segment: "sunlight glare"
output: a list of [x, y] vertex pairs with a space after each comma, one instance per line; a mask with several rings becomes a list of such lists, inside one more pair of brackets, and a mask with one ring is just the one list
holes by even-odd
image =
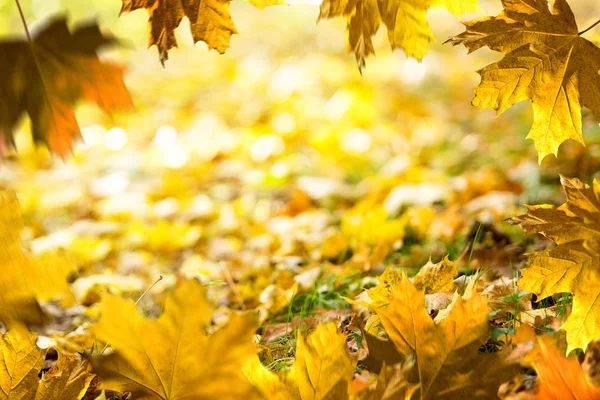
[[104, 144], [109, 150], [116, 151], [123, 149], [127, 143], [127, 134], [125, 130], [118, 127], [116, 127], [109, 130], [104, 137]]

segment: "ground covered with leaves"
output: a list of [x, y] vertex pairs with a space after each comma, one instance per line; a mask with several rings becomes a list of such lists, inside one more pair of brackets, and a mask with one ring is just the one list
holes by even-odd
[[[497, 119], [468, 105], [478, 76], [464, 65], [466, 53], [435, 43], [421, 63], [389, 51], [385, 35], [373, 36], [377, 56], [359, 73], [353, 60], [343, 52], [344, 20], [315, 23], [320, 11], [315, 4], [261, 12], [242, 4], [231, 7], [240, 34], [227, 56], [196, 50], [191, 44], [161, 49], [164, 70], [153, 50], [143, 51], [147, 15], [127, 15], [137, 50], [115, 50], [103, 56], [128, 64], [126, 79], [136, 112], [110, 118], [86, 105], [76, 111], [84, 140], [63, 160], [52, 157], [46, 148], [34, 146], [27, 134], [15, 134], [19, 153], [9, 153], [0, 169], [0, 236], [2, 240], [0, 284], [0, 398], [10, 399], [443, 399], [600, 399], [600, 290], [599, 261], [600, 186], [593, 179], [598, 168], [600, 131], [590, 112], [582, 116], [587, 148], [571, 140], [539, 165], [535, 147], [524, 139], [533, 122], [529, 106], [514, 106]], [[445, 10], [429, 15], [436, 35], [449, 37], [462, 28]], [[95, 0], [102, 22], [123, 36], [125, 28], [116, 21], [119, 4], [108, 7]], [[84, 5], [66, 0], [55, 4], [67, 6], [76, 17], [87, 16]], [[49, 11], [23, 1], [26, 16], [32, 20]], [[494, 55], [484, 52], [467, 56], [482, 66], [495, 62]], [[576, 11], [583, 15], [591, 6], [584, 1]], [[355, 55], [362, 68], [369, 53]], [[9, 27], [21, 22], [4, 16]]]

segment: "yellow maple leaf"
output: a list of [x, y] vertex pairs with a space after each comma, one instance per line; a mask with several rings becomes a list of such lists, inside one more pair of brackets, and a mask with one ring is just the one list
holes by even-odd
[[0, 399], [41, 400], [78, 400], [82, 398], [94, 377], [89, 371], [89, 364], [78, 356], [66, 355], [59, 353], [57, 361], [48, 372], [44, 374], [41, 381], [38, 376], [45, 360], [46, 351], [36, 346], [36, 334], [28, 331], [23, 327], [16, 327], [0, 337]]
[[338, 334], [336, 324], [332, 322], [321, 325], [307, 337], [299, 333], [296, 350], [296, 359], [290, 371], [289, 378], [298, 388], [301, 400], [339, 399], [347, 397], [349, 383], [352, 378], [355, 366], [348, 352], [345, 336]]
[[46, 351], [36, 346], [36, 334], [28, 331], [22, 327], [18, 327], [1, 336], [0, 337], [0, 390], [3, 398], [33, 399], [35, 395], [35, 389], [38, 383], [38, 372], [42, 367], [45, 357]]
[[111, 345], [115, 352], [107, 356], [92, 356], [91, 361], [94, 369], [102, 379], [105, 388], [120, 391], [130, 391], [139, 399], [160, 399], [171, 400], [187, 398], [222, 399], [257, 398], [258, 392], [241, 376], [241, 369], [245, 362], [257, 352], [252, 340], [255, 329], [254, 317], [232, 314], [227, 325], [208, 337], [205, 330], [210, 321], [213, 309], [206, 298], [204, 289], [195, 279], [185, 282], [168, 295], [165, 301], [164, 312], [158, 319], [145, 319], [137, 310], [134, 302], [109, 294], [100, 303], [101, 318], [91, 329], [98, 339]]
[[9, 147], [14, 147], [13, 130], [23, 113], [27, 113], [30, 117], [33, 137], [36, 143], [46, 144], [52, 152], [65, 157], [72, 149], [73, 141], [82, 136], [75, 115], [74, 107], [78, 99], [97, 103], [103, 110], [109, 113], [119, 110], [127, 110], [133, 108], [130, 96], [123, 82], [123, 68], [118, 65], [101, 61], [96, 54], [98, 49], [116, 43], [114, 39], [101, 33], [96, 24], [82, 25], [70, 32], [65, 17], [53, 19], [42, 29], [31, 37], [31, 41], [4, 41], [0, 43], [0, 57], [5, 61], [0, 64], [0, 96], [3, 100], [0, 106], [0, 155], [4, 154]]
[[[231, 0], [122, 0], [121, 14], [144, 8], [150, 13], [149, 21], [149, 46], [157, 45], [160, 58], [162, 64], [168, 59], [168, 51], [178, 45], [174, 33], [184, 16], [190, 20], [190, 27], [194, 42], [203, 41], [208, 45], [209, 50], [214, 49], [223, 54], [229, 46], [231, 35], [238, 33], [230, 14], [229, 7]], [[283, 0], [247, 0], [252, 4], [261, 9], [266, 6], [281, 4], [285, 4]]]
[[563, 352], [556, 347], [551, 336], [538, 336], [534, 349], [527, 354], [524, 359], [525, 363], [531, 365], [536, 371], [539, 383], [539, 391], [535, 399], [546, 400], [559, 400], [596, 399], [600, 398], [600, 388], [592, 383], [583, 371], [581, 366], [576, 356], [566, 357]]
[[51, 369], [45, 372], [38, 385], [35, 400], [77, 400], [82, 399], [95, 376], [90, 372], [91, 368], [89, 362], [77, 355], [66, 355], [59, 352], [58, 359]]
[[457, 265], [446, 256], [439, 262], [434, 264], [430, 259], [419, 271], [415, 276], [413, 282], [416, 288], [420, 290], [424, 290], [426, 294], [442, 292], [451, 292], [454, 288], [454, 279], [458, 272]]
[[354, 52], [360, 69], [364, 68], [366, 58], [374, 53], [372, 38], [382, 24], [386, 25], [390, 45], [393, 49], [400, 48], [409, 56], [421, 60], [426, 53], [429, 43], [434, 39], [427, 20], [427, 10], [432, 7], [444, 7], [454, 14], [459, 15], [465, 12], [477, 10], [477, 0], [356, 0], [324, 0], [320, 9], [319, 20], [341, 16], [346, 19], [347, 27], [347, 43], [349, 51]]
[[521, 226], [527, 234], [540, 233], [558, 244], [555, 248], [533, 253], [530, 257], [528, 267], [522, 270], [522, 276], [518, 281], [518, 285], [522, 290], [534, 293], [541, 299], [560, 293], [567, 292], [573, 294], [573, 306], [571, 314], [561, 328], [565, 330], [567, 335], [568, 351], [578, 348], [586, 349], [589, 342], [600, 336], [600, 269], [600, 232], [598, 228], [600, 221], [600, 185], [595, 180], [591, 187], [577, 179], [571, 179], [561, 176], [561, 182], [566, 194], [566, 203], [558, 207], [548, 205], [528, 206], [528, 214], [511, 218], [510, 222]]
[[261, 391], [266, 398], [270, 399], [333, 400], [349, 398], [349, 384], [352, 379], [355, 368], [355, 363], [348, 351], [345, 336], [337, 332], [336, 323], [330, 322], [320, 325], [306, 337], [303, 333], [299, 331], [295, 357], [295, 361], [289, 373], [280, 375], [273, 374], [264, 367], [257, 358], [249, 362], [244, 368], [244, 373], [248, 380]]
[[73, 300], [67, 281], [68, 275], [76, 269], [73, 263], [61, 255], [54, 253], [47, 253], [33, 257], [22, 253], [20, 235], [23, 228], [23, 222], [18, 201], [14, 192], [0, 192], [0, 239], [3, 249], [0, 253], [0, 264], [2, 268], [0, 275], [0, 320], [9, 324], [13, 322], [39, 323], [43, 322], [44, 316], [38, 305], [37, 300], [63, 299], [63, 304], [67, 305]]
[[502, 382], [509, 379], [516, 372], [514, 367], [504, 361], [504, 353], [486, 354], [479, 354], [478, 349], [487, 340], [489, 332], [487, 299], [483, 296], [474, 293], [472, 283], [463, 297], [455, 294], [452, 304], [447, 308], [443, 318], [432, 320], [425, 308], [425, 297], [423, 292], [415, 288], [406, 275], [402, 273], [390, 287], [390, 299], [388, 304], [371, 306], [379, 318], [390, 340], [404, 357], [414, 357], [416, 365], [412, 383], [420, 385], [417, 392], [421, 399], [443, 398], [448, 399], [481, 398], [493, 398]]
[[505, 10], [495, 17], [486, 17], [465, 23], [467, 31], [449, 40], [455, 45], [462, 44], [471, 52], [485, 46], [506, 55], [501, 61], [489, 65], [477, 72], [481, 75], [481, 83], [475, 90], [474, 106], [496, 110], [498, 115], [517, 103], [528, 99], [533, 103], [534, 121], [527, 137], [533, 140], [539, 156], [539, 163], [547, 155], [552, 154], [556, 156], [561, 143], [568, 139], [573, 139], [583, 144], [581, 114], [581, 106], [589, 108], [600, 121], [600, 103], [598, 99], [600, 92], [600, 49], [580, 35], [574, 16], [566, 0], [555, 0], [551, 9], [547, 0], [517, 0], [503, 2]]

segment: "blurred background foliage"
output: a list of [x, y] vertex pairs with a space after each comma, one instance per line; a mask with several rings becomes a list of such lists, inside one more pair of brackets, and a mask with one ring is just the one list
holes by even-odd
[[[17, 191], [27, 222], [26, 235], [34, 252], [56, 246], [70, 249], [86, 274], [116, 273], [153, 279], [172, 270], [221, 279], [209, 262], [230, 260], [235, 280], [267, 265], [296, 256], [345, 262], [352, 255], [356, 266], [362, 244], [370, 250], [358, 269], [368, 269], [382, 261], [397, 262], [400, 256], [410, 255], [407, 267], [416, 268], [432, 254], [459, 256], [473, 221], [496, 223], [519, 212], [521, 203], [562, 202], [558, 173], [587, 180], [597, 174], [600, 151], [600, 129], [589, 114], [584, 115], [585, 147], [570, 141], [561, 147], [558, 159], [548, 158], [539, 167], [533, 143], [525, 139], [531, 123], [531, 105], [522, 103], [495, 119], [492, 111], [480, 112], [469, 104], [479, 76], [474, 72], [499, 56], [482, 50], [468, 56], [464, 49], [443, 45], [445, 38], [462, 31], [460, 21], [441, 9], [428, 13], [437, 40], [421, 64], [389, 49], [383, 28], [375, 38], [377, 56], [369, 59], [361, 77], [353, 56], [345, 54], [345, 28], [343, 20], [317, 22], [319, 1], [293, 1], [290, 5], [259, 10], [240, 0], [230, 5], [239, 32], [225, 55], [207, 51], [203, 42], [194, 46], [185, 26], [177, 30], [179, 48], [171, 52], [165, 68], [160, 65], [156, 48], [147, 48], [147, 13], [140, 11], [119, 18], [120, 0], [22, 0], [26, 18], [33, 28], [55, 13], [67, 13], [71, 23], [94, 18], [122, 41], [122, 47], [102, 54], [127, 66], [126, 82], [134, 99], [136, 113], [109, 118], [96, 107], [81, 105], [77, 113], [84, 139], [68, 160], [52, 158], [45, 149], [33, 149], [25, 120], [16, 141], [19, 152], [6, 159], [0, 170], [0, 186]], [[241, 285], [237, 297], [275, 309], [289, 300], [294, 274], [280, 273]], [[14, 0], [0, 0], [0, 35], [25, 36]], [[600, 18], [600, 3], [590, 0], [572, 1], [581, 30]], [[501, 9], [500, 0], [482, 0], [480, 15], [494, 15]], [[81, 283], [84, 302], [96, 302], [88, 283]], [[438, 245], [413, 253], [407, 242]], [[131, 282], [131, 291], [141, 290], [148, 283]], [[521, 235], [521, 230], [501, 225], [511, 235]], [[585, 35], [592, 40], [600, 39], [599, 29]], [[276, 281], [276, 294], [264, 290]]]

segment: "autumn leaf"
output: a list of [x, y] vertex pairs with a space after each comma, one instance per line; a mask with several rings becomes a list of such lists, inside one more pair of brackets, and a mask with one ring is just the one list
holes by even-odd
[[327, 399], [336, 400], [349, 398], [349, 385], [355, 369], [355, 363], [349, 353], [347, 348], [345, 336], [338, 333], [336, 323], [331, 322], [320, 325], [306, 337], [302, 332], [298, 332], [298, 338], [295, 355], [295, 361], [288, 374], [276, 375], [265, 369], [257, 358], [247, 364], [244, 368], [244, 374], [253, 385], [259, 388], [265, 397], [269, 399], [287, 399], [318, 400]]
[[0, 66], [0, 96], [3, 100], [0, 105], [0, 154], [6, 154], [8, 147], [14, 147], [13, 131], [23, 114], [27, 113], [31, 120], [33, 137], [36, 142], [48, 145], [51, 151], [61, 156], [65, 156], [71, 151], [74, 140], [82, 136], [75, 117], [74, 106], [80, 100], [96, 102], [106, 113], [131, 109], [132, 105], [129, 94], [123, 82], [123, 68], [117, 65], [100, 61], [96, 53], [100, 49], [116, 42], [113, 38], [103, 35], [95, 23], [79, 26], [71, 33], [68, 28], [66, 19], [61, 17], [52, 20], [33, 36], [31, 41], [15, 40], [0, 42], [0, 56], [4, 60]]
[[374, 382], [364, 389], [350, 396], [354, 400], [384, 400], [401, 399], [410, 400], [417, 389], [417, 385], [411, 385], [408, 380], [410, 372], [414, 364], [411, 358], [407, 362], [384, 366]]
[[38, 373], [41, 368], [45, 358], [46, 351], [36, 346], [36, 334], [28, 331], [24, 327], [20, 327], [11, 330], [0, 337], [0, 389], [4, 399], [12, 398], [23, 399], [33, 399], [35, 395], [35, 390], [30, 390], [38, 385]]
[[324, 0], [320, 8], [319, 20], [341, 16], [345, 18], [347, 25], [347, 42], [348, 50], [354, 52], [359, 68], [364, 68], [366, 58], [375, 53], [372, 38], [383, 23], [387, 27], [388, 39], [392, 49], [401, 48], [408, 57], [414, 57], [420, 61], [426, 53], [429, 44], [434, 38], [427, 20], [427, 10], [432, 7], [444, 7], [453, 13], [457, 15], [477, 9], [477, 0], [412, 0], [408, 1], [398, 0]]
[[421, 399], [443, 398], [448, 399], [479, 398], [491, 398], [495, 396], [500, 384], [515, 374], [514, 366], [505, 362], [504, 353], [486, 354], [479, 354], [478, 349], [485, 342], [489, 335], [487, 298], [473, 292], [473, 284], [470, 285], [464, 298], [456, 293], [445, 317], [434, 320], [429, 316], [425, 308], [425, 297], [422, 291], [417, 290], [403, 273], [390, 287], [391, 298], [388, 304], [371, 306], [378, 316], [390, 340], [404, 357], [414, 357], [416, 365], [411, 381], [419, 386], [418, 392]]
[[321, 325], [307, 337], [299, 333], [296, 351], [296, 358], [289, 374], [290, 380], [297, 386], [302, 400], [336, 399], [346, 398], [349, 384], [355, 367], [347, 349], [345, 336], [338, 334], [336, 324], [331, 322]]
[[506, 55], [501, 61], [489, 65], [478, 71], [481, 77], [481, 83], [475, 90], [474, 106], [496, 110], [498, 115], [517, 103], [529, 99], [533, 103], [534, 121], [527, 137], [533, 140], [539, 156], [539, 163], [548, 154], [557, 155], [560, 144], [569, 138], [584, 144], [582, 133], [581, 107], [587, 107], [600, 121], [600, 75], [600, 49], [580, 35], [574, 16], [566, 0], [556, 0], [550, 9], [547, 0], [503, 0], [504, 11], [495, 17], [486, 17], [465, 23], [467, 31], [450, 39], [454, 45], [462, 44], [471, 52], [485, 46]]
[[42, 323], [44, 319], [44, 315], [36, 301], [41, 300], [61, 299], [66, 306], [72, 302], [72, 296], [67, 281], [67, 276], [75, 270], [73, 263], [64, 257], [56, 253], [47, 253], [33, 257], [22, 253], [20, 235], [23, 228], [23, 221], [20, 211], [19, 203], [14, 192], [0, 192], [0, 239], [3, 249], [0, 253], [0, 262], [2, 269], [0, 276], [0, 320], [11, 326], [13, 322]]
[[[231, 0], [122, 0], [121, 14], [144, 8], [149, 12], [149, 46], [156, 45], [158, 49], [162, 65], [167, 60], [169, 50], [177, 46], [175, 31], [184, 16], [190, 20], [190, 27], [194, 42], [203, 41], [208, 45], [209, 50], [214, 49], [223, 54], [229, 46], [231, 35], [238, 33], [230, 14], [229, 7]], [[261, 9], [269, 5], [285, 4], [284, 0], [247, 0], [252, 4]]]
[[422, 290], [427, 294], [442, 292], [450, 292], [454, 290], [454, 279], [458, 272], [457, 265], [446, 256], [439, 263], [433, 263], [430, 258], [427, 264], [424, 265], [415, 276], [413, 283], [417, 289]]
[[524, 362], [532, 366], [536, 371], [539, 383], [539, 391], [536, 398], [542, 400], [543, 399], [554, 400], [574, 400], [595, 399], [600, 398], [600, 388], [592, 383], [584, 373], [577, 357], [573, 356], [567, 358], [562, 351], [556, 347], [551, 336], [538, 336], [535, 348], [525, 356]]
[[509, 219], [511, 223], [520, 225], [526, 234], [539, 233], [554, 241], [558, 246], [552, 249], [535, 252], [530, 257], [528, 267], [522, 270], [522, 276], [517, 283], [522, 290], [534, 293], [541, 299], [549, 297], [556, 293], [567, 292], [573, 294], [573, 307], [570, 315], [561, 327], [567, 333], [568, 352], [578, 348], [586, 349], [589, 342], [600, 336], [600, 289], [598, 284], [600, 280], [600, 271], [598, 270], [600, 250], [600, 232], [598, 228], [600, 221], [600, 184], [594, 181], [591, 187], [577, 179], [571, 179], [561, 176], [561, 182], [566, 194], [566, 203], [558, 207], [548, 205], [528, 206], [528, 214]]
[[58, 359], [51, 369], [45, 373], [39, 383], [35, 399], [38, 400], [60, 400], [79, 399], [83, 398], [95, 375], [90, 372], [91, 368], [89, 362], [77, 355], [69, 355], [58, 353]]
[[36, 334], [28, 331], [23, 327], [16, 327], [0, 337], [0, 399], [41, 400], [78, 400], [82, 398], [94, 377], [89, 371], [89, 364], [79, 356], [59, 354], [58, 359], [49, 371], [44, 374], [41, 381], [38, 376], [45, 360], [46, 351], [36, 346]]
[[210, 321], [213, 308], [207, 301], [203, 287], [195, 279], [184, 283], [167, 295], [163, 314], [157, 319], [145, 319], [137, 310], [134, 302], [114, 295], [107, 295], [100, 303], [101, 318], [91, 329], [98, 339], [110, 345], [115, 351], [107, 356], [94, 356], [90, 359], [95, 371], [102, 378], [105, 389], [120, 391], [131, 391], [136, 398], [173, 400], [187, 398], [222, 399], [257, 398], [258, 392], [241, 376], [241, 369], [245, 362], [257, 352], [252, 341], [256, 322], [248, 316], [232, 314], [227, 325], [208, 337], [205, 330]]

